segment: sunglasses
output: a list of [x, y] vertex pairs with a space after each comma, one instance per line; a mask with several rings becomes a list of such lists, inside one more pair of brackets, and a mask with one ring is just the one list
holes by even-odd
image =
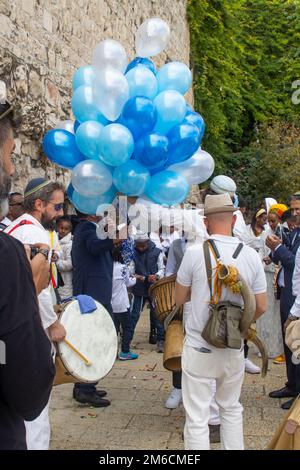
[[63, 210], [64, 206], [64, 203], [60, 203], [56, 204], [51, 202], [52, 201], [47, 201], [48, 204], [52, 204], [54, 206], [54, 210], [57, 212], [61, 212], [59, 211]]

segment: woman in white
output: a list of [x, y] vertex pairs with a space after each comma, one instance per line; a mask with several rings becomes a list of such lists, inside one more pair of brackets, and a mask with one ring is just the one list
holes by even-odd
[[[264, 243], [260, 251], [261, 258], [264, 264], [264, 268], [267, 282], [268, 308], [264, 315], [259, 318], [256, 323], [256, 327], [258, 335], [261, 338], [267, 349], [269, 357], [273, 359], [275, 363], [284, 363], [282, 331], [281, 326], [279, 300], [276, 299], [274, 290], [276, 273], [276, 266], [269, 257], [270, 250]], [[277, 204], [270, 207], [268, 215], [268, 220], [269, 228], [263, 232], [262, 237], [264, 242], [269, 235], [276, 235], [282, 238], [281, 216], [287, 207], [282, 204]]]

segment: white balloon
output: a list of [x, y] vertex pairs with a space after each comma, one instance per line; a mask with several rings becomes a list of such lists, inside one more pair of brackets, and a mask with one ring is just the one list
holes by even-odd
[[71, 181], [74, 188], [77, 192], [83, 196], [89, 197], [93, 197], [104, 194], [107, 190], [108, 191], [112, 184], [112, 175], [108, 167], [104, 164], [98, 160], [89, 159], [83, 161], [76, 165], [72, 172], [72, 177]]
[[128, 58], [125, 50], [123, 46], [118, 42], [111, 39], [100, 41], [94, 50], [92, 60], [92, 65], [97, 69], [103, 69], [109, 66], [120, 71], [120, 72], [124, 73], [127, 67], [128, 63]]
[[170, 38], [170, 28], [166, 22], [159, 18], [151, 18], [142, 23], [142, 25], [138, 28], [135, 41], [137, 56], [142, 57], [148, 57], [156, 55], [163, 51], [166, 47]]
[[105, 117], [107, 119], [114, 122], [120, 115], [123, 109], [124, 104], [129, 98], [129, 88], [128, 83], [124, 75], [119, 71], [108, 66], [97, 75], [94, 83], [93, 92], [95, 105], [98, 109]]
[[67, 131], [73, 134], [75, 134], [74, 129], [74, 121], [70, 120], [66, 120], [64, 121], [60, 121], [55, 127], [55, 129], [62, 129]]
[[168, 169], [169, 170], [175, 171], [181, 175], [185, 176], [191, 186], [192, 185], [200, 184], [206, 181], [213, 174], [215, 165], [213, 157], [207, 152], [199, 148], [188, 160], [169, 166]]

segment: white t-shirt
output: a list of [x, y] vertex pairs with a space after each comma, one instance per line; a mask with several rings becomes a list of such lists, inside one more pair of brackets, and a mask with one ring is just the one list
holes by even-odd
[[[192, 309], [185, 322], [186, 336], [186, 344], [193, 347], [204, 347], [214, 349], [202, 338], [201, 333], [208, 320], [209, 310], [208, 306], [210, 299], [210, 291], [207, 279], [203, 248], [203, 244], [196, 244], [187, 249], [177, 275], [177, 282], [182, 285], [187, 287], [191, 287], [191, 299]], [[215, 235], [209, 237], [214, 240], [220, 254], [220, 260], [223, 264], [235, 265], [255, 295], [256, 294], [266, 293], [266, 280], [264, 270], [259, 255], [251, 248], [245, 245], [236, 259], [231, 258], [241, 240], [234, 237]], [[242, 305], [242, 299], [240, 295], [236, 295], [232, 293], [227, 289], [223, 288], [222, 293], [221, 300], [228, 300]], [[216, 264], [212, 254], [212, 269]]]
[[[32, 244], [41, 243], [50, 245], [49, 238], [49, 234], [39, 222], [39, 221], [29, 214], [24, 214], [12, 222], [5, 232], [8, 233], [23, 220], [26, 220], [32, 222], [32, 224], [26, 224], [15, 229], [15, 230], [10, 234], [24, 244]], [[50, 287], [48, 287], [41, 292], [38, 297], [40, 314], [42, 323], [45, 330], [57, 320], [57, 316], [53, 308]], [[49, 252], [49, 263], [51, 259], [51, 252]]]
[[135, 285], [136, 279], [130, 276], [129, 272], [129, 268], [125, 265], [118, 262], [114, 262], [113, 273], [112, 295], [112, 299], [111, 303], [112, 305], [112, 309], [114, 313], [123, 313], [127, 311], [130, 305], [127, 291], [127, 287]]

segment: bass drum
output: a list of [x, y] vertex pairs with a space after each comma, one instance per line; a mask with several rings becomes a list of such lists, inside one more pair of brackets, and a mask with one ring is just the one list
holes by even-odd
[[98, 381], [107, 375], [113, 367], [117, 354], [117, 336], [115, 327], [112, 318], [105, 308], [99, 303], [95, 301], [97, 309], [90, 313], [82, 314], [77, 300], [72, 300], [64, 305], [62, 311], [59, 316], [59, 320], [66, 330], [66, 340], [92, 363], [89, 365], [64, 342], [57, 343], [56, 368], [56, 375], [54, 381], [54, 385], [72, 382], [92, 383]]

